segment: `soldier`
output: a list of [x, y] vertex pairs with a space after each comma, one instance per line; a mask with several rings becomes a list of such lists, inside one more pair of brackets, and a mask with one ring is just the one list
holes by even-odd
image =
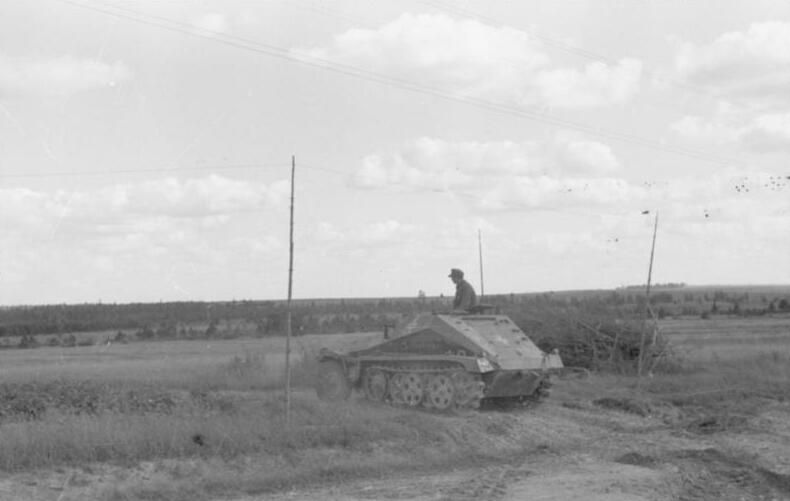
[[477, 300], [475, 290], [464, 278], [464, 274], [462, 270], [453, 268], [448, 276], [449, 276], [456, 285], [456, 292], [453, 304], [453, 310], [466, 311], [468, 312], [473, 307], [477, 305]]

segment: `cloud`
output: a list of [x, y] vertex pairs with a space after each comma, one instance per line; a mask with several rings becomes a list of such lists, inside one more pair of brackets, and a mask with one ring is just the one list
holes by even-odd
[[257, 211], [282, 207], [289, 193], [288, 182], [283, 180], [267, 185], [235, 180], [216, 175], [210, 175], [203, 178], [183, 180], [171, 178], [134, 184], [119, 184], [91, 191], [60, 191], [52, 193], [21, 188], [0, 190], [0, 221], [13, 227], [36, 225], [40, 227], [67, 223], [100, 231], [118, 226], [122, 230], [132, 224], [140, 230], [154, 229], [167, 218], [196, 219], [204, 226], [212, 226], [219, 220], [235, 213]]
[[648, 199], [648, 193], [644, 188], [633, 185], [622, 179], [616, 178], [585, 178], [577, 177], [561, 178], [545, 176], [537, 177], [517, 177], [508, 182], [501, 182], [482, 192], [479, 204], [481, 208], [493, 210], [509, 210], [532, 209], [558, 210], [563, 208], [582, 207], [587, 208], [616, 206], [626, 204], [632, 205]]
[[[426, 197], [451, 196], [473, 214], [511, 213], [528, 214], [568, 213], [605, 215], [627, 213], [640, 214], [642, 210], [670, 209], [674, 220], [687, 220], [710, 227], [712, 221], [738, 221], [744, 218], [749, 221], [787, 211], [790, 182], [781, 174], [744, 169], [726, 169], [708, 176], [675, 176], [648, 182], [627, 171], [606, 144], [561, 135], [549, 142], [528, 141], [454, 142], [433, 138], [422, 138], [405, 145], [398, 151], [388, 154], [376, 153], [365, 158], [355, 178], [355, 186], [360, 188], [421, 193]], [[788, 119], [771, 124], [777, 131], [784, 131]], [[749, 199], [756, 200], [754, 205], [746, 204]]]
[[69, 56], [51, 59], [13, 58], [0, 54], [0, 95], [66, 95], [114, 86], [131, 78], [133, 73], [123, 62], [117, 62], [110, 64], [91, 59], [79, 59]]
[[790, 44], [790, 23], [784, 22], [752, 23], [745, 31], [735, 31], [724, 33], [708, 44], [700, 45], [684, 42], [678, 44], [675, 60], [675, 67], [681, 77], [693, 83], [712, 87], [729, 94], [743, 96], [763, 100], [767, 98], [778, 99], [789, 105], [787, 89], [790, 84], [790, 53], [787, 49]]
[[561, 108], [583, 108], [625, 102], [637, 94], [643, 65], [636, 59], [624, 59], [613, 65], [596, 62], [582, 68], [560, 67], [554, 65], [540, 42], [525, 32], [507, 27], [493, 27], [474, 20], [456, 20], [442, 14], [425, 14], [415, 15], [407, 13], [390, 23], [375, 29], [352, 29], [335, 37], [330, 46], [291, 50], [294, 56], [319, 62], [348, 65], [408, 82], [466, 96], [519, 106], [545, 106]]
[[[285, 213], [276, 211], [285, 208], [288, 190], [286, 181], [265, 184], [210, 176], [183, 180], [168, 178], [158, 181], [122, 184], [95, 189], [62, 190], [53, 192], [23, 188], [0, 188], [0, 262], [4, 263], [3, 278], [8, 290], [19, 289], [12, 297], [34, 302], [61, 301], [78, 291], [84, 298], [108, 297], [132, 300], [141, 298], [176, 297], [183, 298], [256, 296], [262, 288], [275, 295], [281, 278], [276, 277], [262, 286], [254, 276], [268, 276], [271, 266], [285, 266], [286, 247], [281, 236], [287, 234]], [[43, 291], [40, 283], [52, 284]], [[177, 285], [178, 291], [168, 292]]]
[[686, 116], [670, 125], [671, 130], [684, 137], [692, 140], [718, 142], [728, 142], [737, 140], [740, 134], [738, 126], [728, 123], [724, 121], [706, 118], [699, 116]]
[[566, 144], [559, 147], [560, 162], [565, 164], [572, 171], [604, 174], [616, 172], [620, 169], [620, 163], [615, 155], [609, 146], [599, 142], [593, 141], [571, 141]]
[[790, 151], [790, 112], [784, 113], [769, 113], [753, 115], [741, 112], [719, 112], [708, 118], [697, 116], [686, 116], [671, 125], [671, 129], [681, 136], [691, 140], [721, 144], [734, 143], [756, 153], [766, 153]]
[[756, 117], [750, 125], [742, 134], [742, 141], [751, 149], [757, 151], [790, 151], [790, 113], [784, 113], [780, 114], [766, 114]]
[[317, 224], [314, 231], [310, 233], [310, 238], [322, 243], [331, 243], [356, 246], [371, 246], [395, 244], [408, 239], [421, 230], [420, 226], [401, 222], [393, 219], [370, 222], [363, 225], [344, 228], [339, 228], [334, 224], [324, 221]]
[[225, 15], [218, 13], [206, 13], [198, 17], [197, 17], [192, 20], [192, 25], [199, 29], [219, 33], [224, 33], [228, 31], [229, 27], [228, 21]]
[[593, 177], [614, 173], [620, 169], [620, 163], [609, 146], [602, 143], [560, 135], [554, 141], [543, 143], [532, 141], [496, 141], [482, 142], [472, 141], [452, 142], [436, 138], [423, 137], [405, 145], [401, 150], [389, 155], [373, 154], [364, 158], [362, 165], [353, 178], [354, 186], [367, 189], [382, 188], [428, 190], [447, 190], [457, 188], [481, 187], [496, 180], [507, 182], [514, 177], [534, 178], [543, 175], [559, 176], [574, 175], [585, 177]]
[[539, 92], [545, 102], [550, 106], [572, 108], [582, 108], [598, 106], [608, 103], [623, 103], [631, 99], [636, 93], [638, 89], [642, 70], [642, 63], [634, 59], [623, 59], [615, 66], [610, 66], [600, 62], [587, 63], [583, 71], [571, 68], [564, 68], [539, 72], [536, 76]]

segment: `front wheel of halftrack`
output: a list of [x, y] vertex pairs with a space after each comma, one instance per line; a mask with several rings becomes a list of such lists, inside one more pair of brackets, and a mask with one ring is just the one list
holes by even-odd
[[480, 374], [474, 374], [464, 371], [456, 371], [451, 375], [451, 379], [454, 385], [455, 391], [455, 405], [459, 408], [468, 408], [475, 409], [480, 407], [480, 403], [484, 395], [484, 389], [485, 385], [481, 379]]
[[347, 378], [344, 370], [342, 366], [338, 361], [332, 360], [325, 360], [320, 362], [318, 372], [318, 377], [316, 383], [316, 392], [318, 397], [324, 401], [340, 401], [345, 400], [351, 395], [351, 386]]

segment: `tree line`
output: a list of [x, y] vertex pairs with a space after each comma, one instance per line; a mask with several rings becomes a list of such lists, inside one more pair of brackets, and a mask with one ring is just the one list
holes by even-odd
[[[87, 304], [24, 306], [0, 308], [0, 338], [45, 335], [63, 336], [70, 333], [120, 330], [134, 333], [140, 339], [173, 339], [184, 338], [283, 335], [286, 328], [286, 301], [236, 300], [223, 302], [175, 302], [112, 304], [99, 303]], [[292, 327], [295, 334], [338, 333], [381, 330], [417, 313], [450, 311], [451, 298], [418, 296], [409, 298], [316, 299], [294, 301], [292, 305]], [[790, 288], [758, 290], [751, 288], [672, 288], [654, 290], [649, 299], [653, 311], [659, 316], [761, 315], [790, 312]], [[633, 287], [613, 290], [566, 291], [485, 296], [482, 301], [497, 307], [500, 313], [520, 318], [542, 311], [606, 314], [614, 316], [637, 316], [644, 313], [646, 298], [644, 292]]]

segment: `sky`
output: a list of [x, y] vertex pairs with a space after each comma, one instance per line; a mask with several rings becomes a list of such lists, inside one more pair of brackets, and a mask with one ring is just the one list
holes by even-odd
[[490, 294], [618, 287], [646, 282], [654, 227], [658, 219], [652, 281], [697, 284], [790, 284], [790, 3], [783, 0], [535, 0], [490, 2], [479, 0], [34, 0], [0, 2], [0, 305], [99, 302], [203, 301], [286, 298], [288, 289], [290, 174], [295, 159], [293, 297], [297, 298], [453, 295], [449, 268], [462, 268], [475, 289]]

